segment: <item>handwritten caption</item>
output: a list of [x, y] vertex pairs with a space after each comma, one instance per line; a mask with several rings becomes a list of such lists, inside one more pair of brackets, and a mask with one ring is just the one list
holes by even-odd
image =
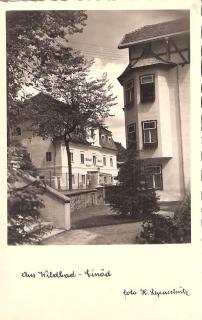
[[132, 296], [134, 296], [133, 297], [138, 295], [145, 296], [155, 296], [159, 298], [163, 296], [172, 296], [181, 295], [190, 296], [189, 291], [184, 288], [180, 286], [179, 287], [178, 289], [174, 288], [170, 290], [162, 290], [151, 288], [152, 289], [147, 289], [131, 290], [133, 289], [128, 290], [124, 289], [123, 292], [122, 292], [125, 297], [126, 298]]
[[89, 278], [108, 278], [112, 276], [112, 274], [110, 270], [107, 271], [103, 269], [98, 270], [100, 271], [95, 271], [94, 269], [90, 270], [91, 269], [87, 269], [82, 272], [77, 272], [74, 270], [70, 271], [72, 272], [55, 271], [55, 272], [47, 270], [43, 271], [33, 272], [29, 272], [25, 271], [21, 273], [21, 276], [24, 278], [47, 278], [51, 279], [56, 278], [60, 278], [69, 279], [83, 276]]

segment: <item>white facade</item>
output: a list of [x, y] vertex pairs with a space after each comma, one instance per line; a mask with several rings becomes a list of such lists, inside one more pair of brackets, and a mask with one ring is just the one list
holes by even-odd
[[[132, 137], [135, 142], [139, 160], [148, 172], [147, 177], [149, 185], [156, 189], [161, 201], [177, 201], [181, 200], [190, 186], [190, 76], [189, 53], [189, 33], [185, 31], [173, 36], [167, 35], [155, 38], [151, 40], [146, 38], [146, 29], [142, 29], [144, 34], [144, 40], [128, 44], [130, 61], [129, 66], [119, 78], [120, 83], [123, 84], [124, 96], [125, 125], [127, 141], [128, 146]], [[138, 33], [141, 37], [141, 28]], [[155, 24], [152, 26], [155, 31]], [[127, 47], [126, 43], [123, 47]]]
[[[92, 136], [89, 135], [89, 143], [83, 144], [85, 143], [71, 142], [70, 144], [72, 171], [72, 175], [73, 189], [78, 189], [93, 188], [100, 185], [109, 184], [115, 184], [114, 178], [118, 175], [117, 167], [116, 150], [110, 131], [101, 128], [102, 134], [97, 128]], [[37, 169], [42, 180], [43, 179], [52, 186], [59, 189], [68, 189], [69, 182], [67, 152], [63, 142], [52, 143], [50, 139], [44, 140], [39, 137], [33, 136], [28, 125], [18, 129], [18, 135], [13, 134], [13, 138], [22, 142], [22, 144], [26, 146], [33, 164]], [[103, 147], [103, 143], [99, 141], [104, 138], [107, 142], [106, 147]]]

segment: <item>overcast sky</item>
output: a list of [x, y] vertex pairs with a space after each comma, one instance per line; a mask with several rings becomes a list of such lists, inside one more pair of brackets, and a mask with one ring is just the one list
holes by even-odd
[[125, 147], [125, 134], [123, 104], [123, 90], [117, 79], [117, 77], [121, 74], [128, 64], [128, 49], [118, 50], [118, 45], [125, 33], [132, 31], [145, 25], [157, 23], [170, 20], [174, 20], [183, 16], [185, 12], [181, 10], [177, 11], [150, 11], [114, 11], [108, 10], [104, 11], [87, 11], [88, 17], [87, 24], [82, 33], [71, 37], [71, 46], [82, 51], [87, 58], [95, 58], [95, 63], [92, 72], [94, 76], [98, 76], [105, 72], [108, 74], [108, 78], [113, 86], [113, 92], [117, 97], [117, 105], [112, 108], [111, 113], [116, 115], [105, 120], [109, 130], [112, 131], [114, 140], [121, 142]]

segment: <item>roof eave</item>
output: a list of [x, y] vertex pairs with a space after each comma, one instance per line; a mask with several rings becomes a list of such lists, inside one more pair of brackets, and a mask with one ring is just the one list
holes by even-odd
[[136, 41], [129, 42], [125, 44], [121, 44], [122, 40], [118, 46], [118, 49], [121, 49], [128, 48], [136, 44], [145, 43], [152, 41], [156, 41], [160, 39], [167, 38], [174, 36], [175, 36], [183, 34], [190, 33], [190, 31], [188, 30], [184, 30], [186, 31], [183, 31], [175, 33], [168, 34], [159, 36], [146, 39], [144, 39]]

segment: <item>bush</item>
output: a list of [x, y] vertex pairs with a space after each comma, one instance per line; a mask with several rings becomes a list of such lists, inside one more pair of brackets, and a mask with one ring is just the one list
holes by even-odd
[[41, 225], [41, 221], [39, 209], [44, 206], [40, 196], [44, 192], [44, 188], [36, 181], [26, 185], [22, 184], [22, 177], [25, 172], [31, 173], [36, 172], [27, 153], [25, 148], [18, 144], [9, 146], [8, 151], [8, 245], [29, 244], [37, 243], [47, 231], [49, 227]]
[[143, 230], [140, 235], [140, 236], [136, 238], [137, 242], [153, 244], [170, 243], [191, 243], [191, 204], [190, 195], [187, 195], [181, 204], [176, 210], [173, 218], [165, 217], [161, 215], [152, 215], [150, 218], [143, 222]]
[[[111, 189], [110, 194], [107, 199], [113, 211], [123, 215], [130, 215], [136, 217], [144, 217], [158, 211], [159, 209], [157, 202], [158, 199], [156, 195], [155, 190], [147, 188], [146, 183], [146, 178], [142, 169], [142, 163], [136, 159], [136, 153], [135, 146], [131, 145], [126, 152], [126, 161], [122, 165], [119, 172], [117, 179], [118, 179], [119, 185]], [[105, 191], [108, 192], [108, 190]]]
[[157, 203], [157, 199], [156, 194], [154, 190], [141, 189], [132, 189], [130, 190], [124, 186], [114, 186], [110, 192], [110, 196], [108, 197], [108, 201], [113, 211], [119, 214], [126, 215], [130, 215], [136, 217], [144, 217], [149, 215], [159, 210]]

